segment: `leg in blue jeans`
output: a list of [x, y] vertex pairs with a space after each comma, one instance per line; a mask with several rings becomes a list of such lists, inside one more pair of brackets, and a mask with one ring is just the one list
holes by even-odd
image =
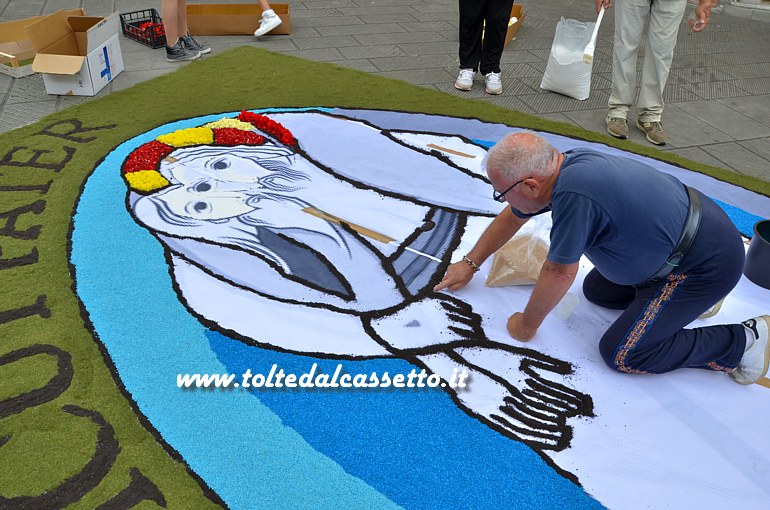
[[584, 280], [584, 294], [589, 301], [604, 307], [625, 310], [605, 333], [600, 342], [600, 351], [606, 363], [615, 370], [631, 373], [662, 373], [685, 367], [729, 371], [735, 368], [743, 355], [746, 341], [745, 330], [741, 324], [719, 325], [690, 329], [683, 329], [731, 291], [741, 277], [744, 259], [744, 250], [740, 236], [724, 213], [708, 198], [702, 197], [703, 215], [700, 229], [692, 246], [681, 265], [662, 283], [642, 288], [619, 285], [609, 281], [594, 268]]

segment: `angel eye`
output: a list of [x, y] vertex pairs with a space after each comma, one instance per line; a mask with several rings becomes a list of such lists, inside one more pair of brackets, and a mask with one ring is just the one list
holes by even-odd
[[209, 191], [213, 188], [209, 182], [202, 182], [195, 185], [194, 190], [195, 191], [200, 193], [204, 193]]
[[226, 158], [222, 158], [217, 160], [212, 164], [212, 167], [216, 170], [224, 170], [228, 168], [229, 168], [230, 164], [229, 160], [226, 159]]
[[189, 214], [198, 214], [198, 215], [211, 212], [212, 208], [208, 202], [204, 201], [198, 201], [196, 202], [191, 202], [187, 204], [186, 209]]

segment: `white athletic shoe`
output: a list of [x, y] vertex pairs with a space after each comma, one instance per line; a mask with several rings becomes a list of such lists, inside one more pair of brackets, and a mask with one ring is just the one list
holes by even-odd
[[750, 334], [754, 336], [754, 341], [750, 348], [746, 351], [740, 361], [738, 366], [730, 375], [736, 382], [746, 385], [755, 383], [767, 374], [770, 363], [770, 315], [762, 315], [742, 322], [742, 324]]
[[254, 36], [258, 37], [268, 33], [280, 25], [281, 25], [282, 21], [278, 15], [271, 11], [265, 11], [262, 15], [259, 28], [254, 32]]
[[501, 73], [489, 73], [485, 75], [486, 93], [493, 95], [498, 95], [502, 93], [503, 89], [501, 79]]
[[472, 90], [473, 80], [476, 72], [472, 69], [460, 69], [458, 77], [454, 85], [456, 89], [466, 91]]

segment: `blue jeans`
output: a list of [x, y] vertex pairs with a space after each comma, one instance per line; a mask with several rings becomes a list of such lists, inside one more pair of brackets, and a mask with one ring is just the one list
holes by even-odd
[[729, 371], [735, 368], [743, 355], [746, 341], [742, 324], [719, 325], [690, 329], [683, 329], [730, 292], [738, 282], [742, 273], [745, 253], [741, 236], [727, 216], [713, 201], [701, 195], [703, 209], [700, 227], [693, 244], [680, 265], [661, 283], [639, 288], [616, 284], [603, 277], [598, 269], [593, 269], [584, 280], [583, 291], [589, 301], [600, 306], [625, 310], [605, 333], [600, 342], [600, 351], [606, 363], [615, 370], [630, 373], [663, 373], [685, 367]]

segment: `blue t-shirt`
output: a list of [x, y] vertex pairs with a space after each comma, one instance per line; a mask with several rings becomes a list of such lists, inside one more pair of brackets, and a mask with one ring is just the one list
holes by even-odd
[[567, 152], [554, 187], [551, 207], [553, 223], [548, 261], [563, 264], [570, 264], [578, 261], [584, 253], [604, 277], [618, 284], [631, 285], [643, 282], [657, 272], [671, 254], [682, 232], [689, 205], [689, 199], [684, 185], [674, 177], [656, 170], [639, 161], [608, 155], [589, 149], [575, 149]]

